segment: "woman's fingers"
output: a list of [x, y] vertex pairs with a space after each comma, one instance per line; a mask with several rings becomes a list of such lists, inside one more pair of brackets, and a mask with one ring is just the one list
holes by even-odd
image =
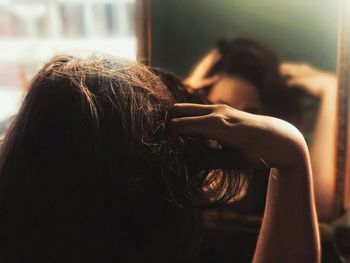
[[206, 87], [211, 86], [218, 82], [222, 77], [218, 75], [214, 75], [214, 76], [207, 78], [203, 79], [200, 84], [201, 84], [201, 88], [202, 88]]
[[206, 55], [202, 61], [200, 62], [198, 68], [197, 66], [198, 72], [198, 76], [202, 77], [202, 78], [206, 76], [213, 66], [214, 65], [220, 60], [221, 56], [220, 52], [218, 49], [214, 49]]
[[306, 63], [299, 63], [285, 62], [280, 64], [280, 72], [282, 75], [294, 77], [305, 77], [317, 75], [321, 73], [323, 73], [323, 71], [317, 68]]
[[288, 83], [289, 87], [294, 86], [301, 86], [305, 85], [305, 81], [308, 79], [304, 77], [293, 77], [289, 79], [288, 78], [287, 85]]
[[283, 75], [288, 75], [292, 76], [296, 75], [297, 71], [298, 71], [298, 67], [301, 65], [299, 64], [287, 62], [285, 62], [280, 64], [280, 73]]
[[[170, 130], [179, 135], [192, 136], [199, 136], [217, 140], [224, 143], [230, 144], [234, 144], [234, 140], [231, 136], [235, 135], [237, 131], [240, 132], [239, 129], [233, 128], [239, 121], [237, 114], [233, 109], [223, 105], [207, 105], [183, 103], [179, 103], [174, 105], [173, 117], [170, 121]], [[227, 133], [228, 127], [230, 127], [229, 135]], [[244, 115], [248, 113], [241, 112], [239, 113]]]
[[211, 86], [218, 82], [222, 77], [218, 75], [214, 75], [214, 76], [206, 78], [196, 79], [188, 79], [184, 80], [184, 84], [188, 87], [190, 91], [198, 90], [206, 87]]
[[213, 123], [213, 118], [209, 115], [204, 115], [206, 116], [188, 117], [175, 118], [170, 121], [171, 129], [180, 135], [197, 136], [199, 136], [210, 137], [213, 132], [212, 131], [214, 122]]
[[214, 65], [221, 59], [221, 55], [219, 50], [218, 49], [214, 49], [201, 60], [197, 65], [189, 76], [184, 82], [187, 86], [188, 86], [193, 90], [202, 88], [211, 85], [216, 82], [218, 81], [218, 77], [208, 77], [208, 74]]
[[188, 81], [184, 83], [192, 90], [192, 91], [202, 89], [207, 87], [212, 86], [219, 81], [222, 77], [218, 75], [216, 75], [211, 77], [210, 77], [195, 81]]
[[216, 114], [212, 114], [218, 110], [218, 105], [206, 105], [200, 104], [182, 103], [178, 103], [173, 106], [172, 118], [170, 122], [171, 130], [180, 135], [197, 136], [202, 136], [207, 137], [213, 139], [219, 139], [214, 135], [218, 135], [220, 128], [220, 119]]
[[213, 105], [198, 104], [186, 103], [178, 103], [173, 105], [172, 116], [173, 118], [182, 117], [200, 116], [205, 115], [212, 113], [214, 108]]

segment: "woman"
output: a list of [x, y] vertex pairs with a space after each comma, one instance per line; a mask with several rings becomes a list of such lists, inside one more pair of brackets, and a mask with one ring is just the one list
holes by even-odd
[[295, 125], [305, 136], [310, 146], [310, 151], [312, 166], [315, 176], [315, 188], [317, 209], [322, 220], [331, 220], [333, 211], [335, 162], [336, 106], [337, 84], [336, 75], [321, 70], [309, 65], [300, 63], [281, 63], [273, 50], [254, 40], [243, 38], [238, 38], [219, 42], [216, 48], [203, 58], [185, 81], [191, 92], [205, 92], [209, 102], [226, 104], [236, 109], [254, 113], [263, 114], [283, 119]]
[[[159, 78], [142, 65], [110, 57], [92, 57], [84, 59], [66, 55], [56, 57], [43, 67], [34, 79], [20, 111], [5, 137], [0, 153], [0, 262], [195, 262], [199, 240], [196, 212], [202, 205], [224, 203], [239, 193], [242, 187], [237, 171], [238, 166], [261, 167], [261, 158], [272, 167], [265, 215], [253, 262], [319, 262], [319, 237], [313, 197], [311, 170], [307, 147], [300, 133], [291, 125], [278, 119], [241, 112], [226, 106], [185, 103], [189, 101], [187, 92], [163, 85]], [[225, 149], [211, 149], [210, 140], [217, 140]], [[213, 158], [212, 152], [224, 154], [224, 161]], [[237, 162], [243, 155], [245, 163]]]

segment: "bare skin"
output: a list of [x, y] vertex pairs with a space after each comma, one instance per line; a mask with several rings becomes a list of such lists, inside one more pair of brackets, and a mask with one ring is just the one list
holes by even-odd
[[209, 72], [213, 65], [219, 61], [221, 57], [221, 56], [220, 52], [216, 49], [214, 49], [205, 56], [194, 69], [193, 71], [188, 78], [184, 80], [184, 82], [188, 87], [189, 89], [194, 90], [200, 89], [206, 86], [212, 85], [218, 81], [220, 80], [220, 76], [216, 75], [212, 77], [207, 77], [208, 72]]
[[316, 97], [320, 97], [320, 105], [310, 147], [311, 162], [315, 176], [314, 184], [317, 210], [320, 218], [324, 220], [332, 219], [334, 197], [335, 179], [334, 181], [336, 156], [335, 148], [336, 136], [336, 118], [337, 84], [337, 80], [334, 74], [321, 70], [307, 64], [293, 63], [288, 62], [281, 65], [281, 73], [290, 76], [289, 84], [303, 87], [305, 91]]
[[219, 141], [223, 146], [241, 149], [252, 168], [261, 166], [261, 157], [271, 167], [266, 206], [264, 217], [253, 261], [257, 263], [264, 262], [320, 262], [320, 246], [316, 212], [314, 202], [311, 166], [307, 146], [300, 132], [292, 125], [284, 121], [271, 117], [251, 114], [233, 109], [227, 106], [222, 105], [175, 104], [171, 124], [173, 131], [182, 136], [202, 136]]
[[243, 79], [238, 77], [222, 76], [217, 82], [213, 84], [210, 92], [208, 95], [208, 99], [211, 103], [216, 104], [224, 104], [234, 108], [240, 110], [252, 113], [257, 113], [262, 112], [262, 103], [259, 95], [254, 85]]
[[[316, 97], [320, 98], [320, 106], [316, 121], [310, 148], [311, 163], [315, 177], [314, 182], [317, 211], [321, 220], [328, 220], [332, 219], [334, 196], [335, 181], [334, 180], [336, 155], [335, 150], [336, 128], [336, 114], [337, 84], [336, 76], [330, 72], [323, 71], [305, 63], [286, 62], [281, 64], [280, 69], [281, 74], [289, 76], [289, 85], [302, 87], [304, 91]], [[209, 85], [213, 87], [207, 98], [213, 103], [222, 103], [240, 110], [259, 113], [263, 106], [257, 95], [256, 88], [249, 83], [245, 82], [237, 77], [216, 75], [208, 78], [207, 75], [213, 65], [217, 63], [221, 57], [218, 50], [214, 49], [205, 56], [196, 66], [190, 75], [184, 82], [190, 87], [190, 91], [199, 89]]]

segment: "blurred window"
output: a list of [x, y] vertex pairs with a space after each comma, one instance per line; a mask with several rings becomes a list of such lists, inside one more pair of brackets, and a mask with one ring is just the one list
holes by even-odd
[[17, 112], [29, 81], [45, 62], [57, 53], [66, 52], [75, 53], [82, 56], [95, 52], [104, 52], [136, 61], [136, 38], [134, 30], [134, 16], [135, 0], [0, 0], [0, 134], [3, 126], [2, 122]]

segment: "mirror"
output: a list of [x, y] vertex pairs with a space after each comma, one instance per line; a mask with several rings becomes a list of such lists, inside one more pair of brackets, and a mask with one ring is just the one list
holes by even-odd
[[[335, 196], [335, 171], [336, 101], [337, 89], [336, 68], [338, 37], [339, 1], [278, 1], [274, 0], [252, 1], [233, 1], [225, 0], [218, 3], [210, 0], [172, 1], [156, 1], [152, 1], [152, 64], [177, 73], [194, 89], [203, 88], [208, 99], [214, 103], [225, 103], [239, 109], [278, 117], [289, 121], [302, 131], [309, 145], [314, 175], [314, 184], [318, 214], [321, 221], [328, 221], [336, 217], [334, 208]], [[210, 83], [218, 74], [221, 78], [218, 82]], [[215, 48], [218, 54], [212, 54]], [[255, 182], [261, 185], [265, 182]]]

